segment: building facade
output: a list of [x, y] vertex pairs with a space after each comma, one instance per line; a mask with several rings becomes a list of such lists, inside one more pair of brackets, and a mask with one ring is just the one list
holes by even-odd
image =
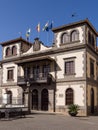
[[2, 60], [0, 63], [0, 98], [1, 104], [22, 104], [28, 107], [28, 102], [31, 110], [37, 110], [61, 112], [68, 114], [68, 105], [73, 104], [77, 104], [80, 106], [79, 115], [83, 115], [98, 114], [98, 63], [97, 58], [98, 60], [97, 45], [97, 39], [98, 33], [88, 19], [73, 23], [52, 29], [54, 36], [54, 44], [50, 47], [45, 46], [37, 37], [33, 43], [29, 42], [21, 38], [22, 37], [12, 40], [1, 43], [2, 47]]

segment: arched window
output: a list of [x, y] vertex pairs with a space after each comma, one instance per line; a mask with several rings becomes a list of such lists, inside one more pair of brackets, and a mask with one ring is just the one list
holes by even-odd
[[73, 42], [74, 41], [78, 41], [79, 39], [79, 32], [76, 30], [75, 30], [71, 32], [71, 41]]
[[62, 44], [67, 43], [69, 42], [69, 37], [67, 33], [63, 33], [61, 37], [61, 43], [64, 43]]
[[13, 46], [12, 49], [12, 55], [16, 55], [17, 54], [17, 50], [16, 46]]
[[66, 105], [70, 105], [73, 104], [73, 90], [70, 88], [69, 87], [66, 91], [66, 95], [65, 93], [66, 97]]
[[6, 52], [6, 56], [10, 56], [11, 54], [11, 52], [10, 47], [7, 47]]

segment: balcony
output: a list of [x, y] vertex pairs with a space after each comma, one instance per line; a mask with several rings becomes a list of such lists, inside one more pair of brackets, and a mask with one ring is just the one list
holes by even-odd
[[18, 76], [18, 82], [17, 80], [18, 85], [26, 85], [26, 82], [28, 79], [31, 84], [36, 83], [47, 83], [50, 77], [51, 77], [50, 74], [42, 73], [40, 73], [36, 75], [31, 74], [27, 76]]

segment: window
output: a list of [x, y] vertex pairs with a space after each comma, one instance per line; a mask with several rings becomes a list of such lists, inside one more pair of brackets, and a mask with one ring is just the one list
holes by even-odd
[[72, 31], [71, 36], [71, 40], [72, 42], [75, 41], [79, 40], [79, 32], [77, 30], [73, 30], [75, 31]]
[[91, 39], [91, 44], [94, 48], [94, 36], [92, 34]]
[[7, 76], [7, 80], [13, 80], [13, 68], [12, 70], [8, 70]]
[[94, 61], [92, 59], [90, 62], [90, 76], [94, 77]]
[[66, 97], [66, 105], [70, 105], [73, 104], [73, 90], [70, 88], [69, 87], [66, 91], [66, 95], [65, 93]]
[[94, 44], [94, 38], [93, 33], [92, 35], [89, 31], [88, 33], [88, 43], [94, 47], [95, 42]]
[[40, 69], [39, 66], [37, 66], [33, 68], [33, 73], [34, 79], [39, 78]]
[[11, 55], [11, 51], [9, 46], [6, 50], [6, 56], [10, 56]]
[[17, 50], [16, 46], [13, 46], [12, 49], [12, 55], [16, 55], [17, 54]]
[[45, 78], [50, 71], [50, 65], [44, 65], [43, 68], [43, 75]]
[[12, 91], [8, 90], [10, 91], [7, 91], [7, 95], [8, 99], [7, 100], [7, 104], [12, 104]]
[[24, 67], [24, 74], [25, 78], [30, 78], [31, 74], [31, 71], [30, 73], [31, 69], [30, 67]]
[[65, 61], [65, 74], [67, 75], [71, 75], [75, 73], [75, 70], [74, 61]]
[[69, 37], [67, 33], [64, 33], [61, 38], [61, 43], [68, 43], [69, 41]]
[[91, 41], [91, 35], [89, 31], [88, 33], [88, 42], [90, 45]]

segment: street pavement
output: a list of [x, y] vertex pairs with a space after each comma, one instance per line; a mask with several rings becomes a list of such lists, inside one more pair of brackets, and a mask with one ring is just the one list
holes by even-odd
[[42, 112], [36, 113], [34, 112], [30, 115], [26, 115], [26, 117], [20, 118], [10, 118], [9, 120], [7, 119], [3, 119], [3, 117], [0, 121], [0, 130], [98, 130], [98, 116], [82, 117], [72, 117], [57, 113], [40, 113]]

